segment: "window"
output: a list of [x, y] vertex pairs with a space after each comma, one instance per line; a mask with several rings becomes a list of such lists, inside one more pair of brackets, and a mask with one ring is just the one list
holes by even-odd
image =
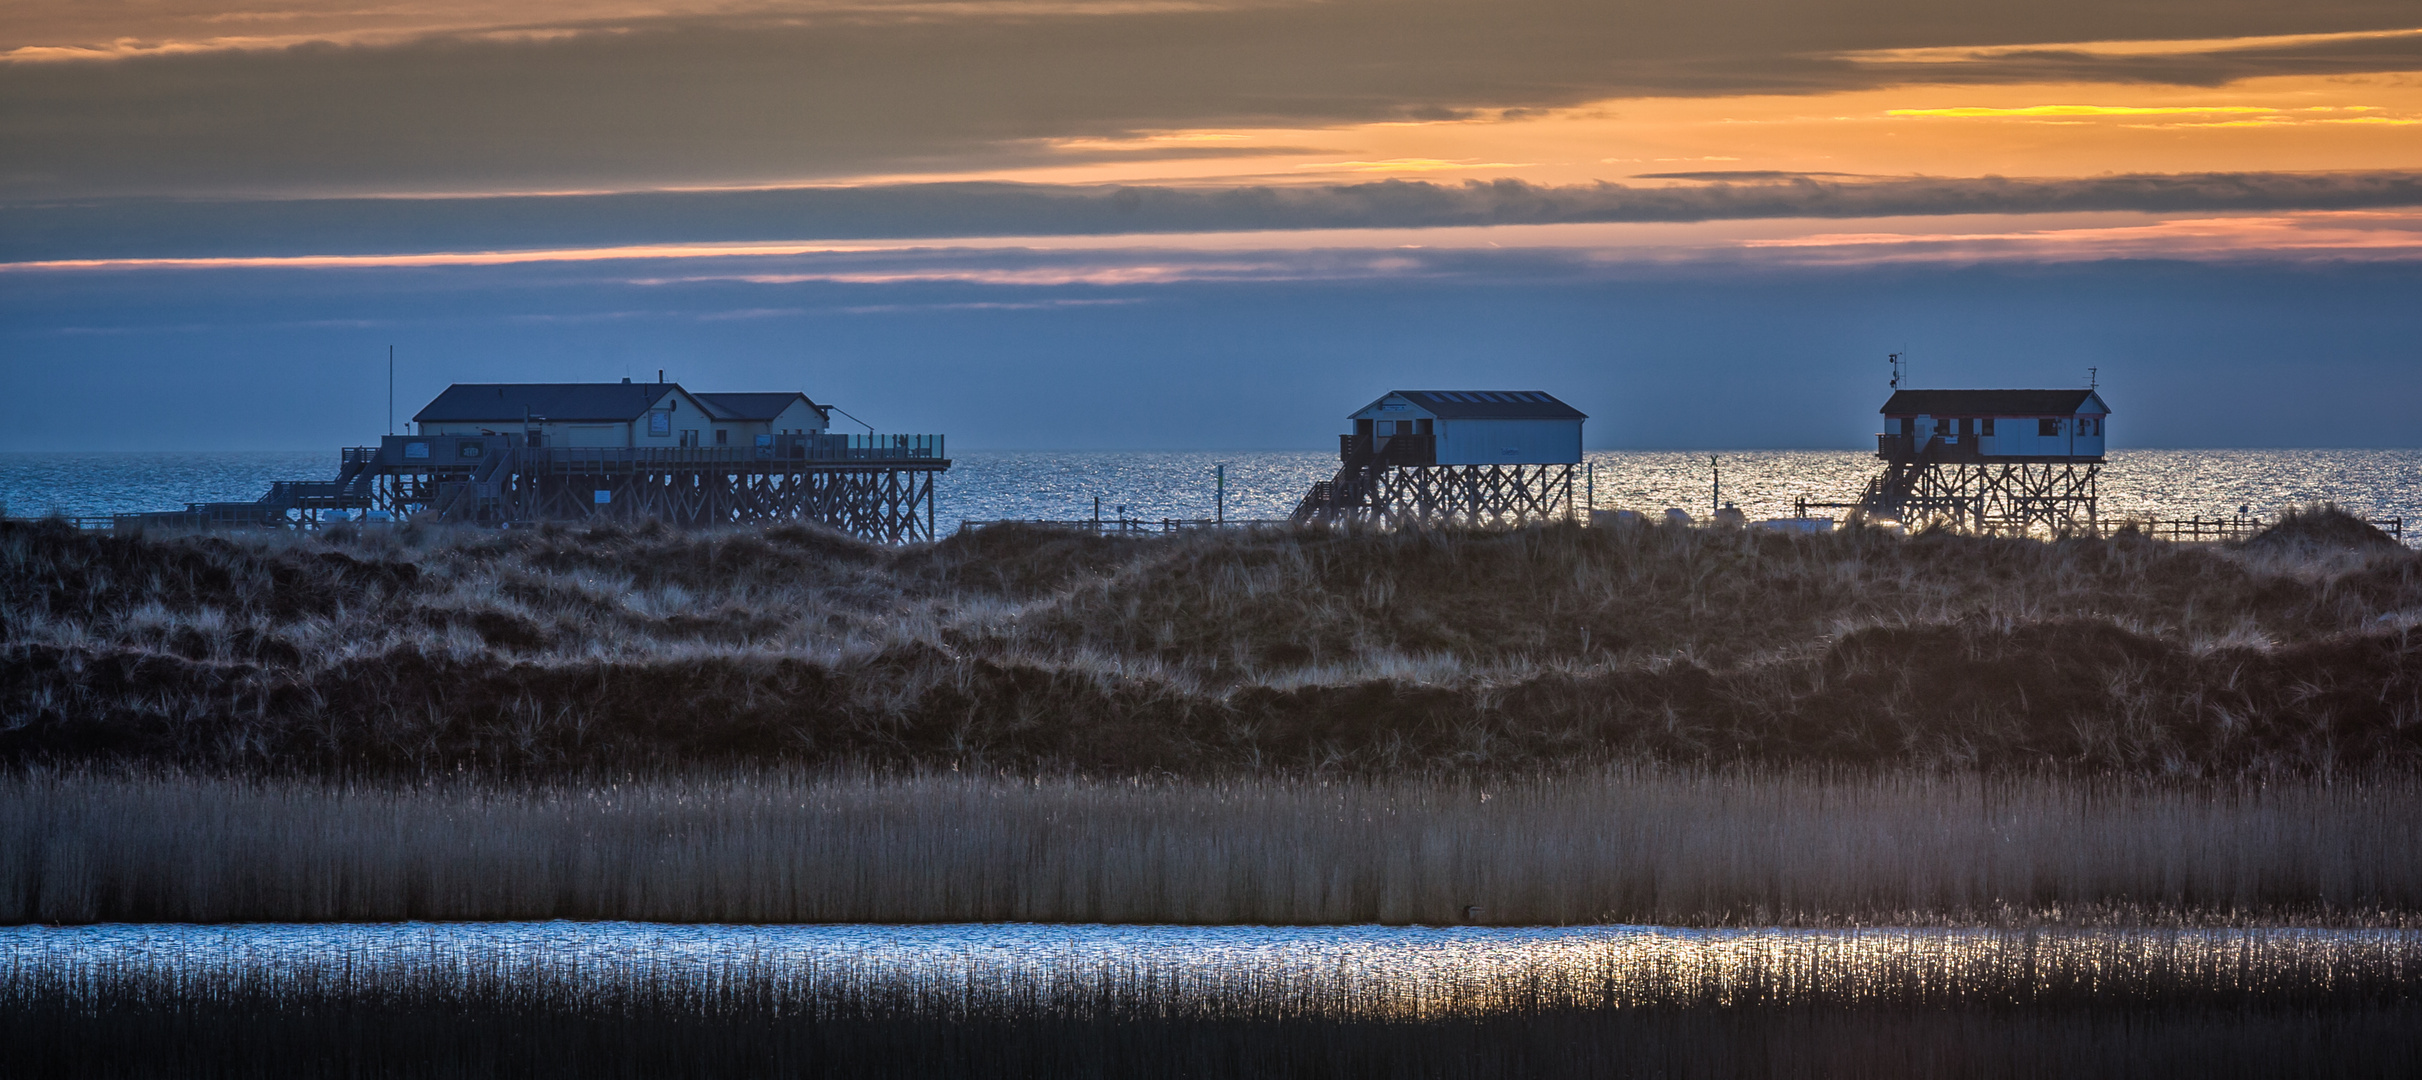
[[1434, 427], [1432, 419], [1421, 419], [1416, 421], [1416, 434], [1423, 435], [1434, 435]]
[[669, 410], [652, 410], [649, 415], [648, 422], [648, 435], [655, 437], [665, 437], [671, 434], [670, 422], [671, 415]]
[[1952, 421], [1947, 418], [1937, 418], [1934, 423], [1934, 435], [1939, 436], [1945, 436], [1950, 434], [1952, 429]]
[[2039, 420], [2038, 435], [2044, 437], [2055, 437], [2060, 435], [2060, 420], [2053, 418], [2044, 418]]
[[2080, 418], [2080, 434], [2090, 436], [2100, 436], [2101, 430], [2099, 418]]
[[1975, 428], [1975, 421], [1971, 418], [1961, 418], [1958, 423], [1960, 435], [1964, 437], [1974, 434]]
[[1900, 434], [1904, 436], [1914, 436], [1916, 420], [1912, 417], [1902, 417], [1899, 422]]
[[1995, 435], [1995, 418], [1983, 418], [1980, 422], [1980, 435], [1987, 437], [1991, 437]]
[[693, 448], [700, 445], [699, 432], [694, 429], [685, 429], [680, 432], [679, 439], [679, 446], [685, 448]]
[[715, 437], [715, 444], [719, 446], [729, 445], [729, 433], [728, 429], [715, 429], [714, 433]]

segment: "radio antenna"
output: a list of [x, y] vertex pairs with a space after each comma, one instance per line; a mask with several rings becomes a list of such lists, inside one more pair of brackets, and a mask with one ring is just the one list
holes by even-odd
[[1891, 365], [1892, 373], [1889, 385], [1891, 389], [1897, 390], [1902, 380], [1903, 353], [1894, 352], [1888, 355], [1888, 360]]

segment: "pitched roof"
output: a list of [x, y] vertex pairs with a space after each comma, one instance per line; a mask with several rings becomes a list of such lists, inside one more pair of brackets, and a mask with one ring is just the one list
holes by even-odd
[[736, 392], [732, 393], [697, 393], [692, 396], [712, 409], [722, 418], [735, 420], [764, 421], [774, 420], [795, 401], [804, 401], [821, 416], [824, 410], [801, 392]]
[[1380, 399], [1390, 396], [1401, 397], [1441, 419], [1585, 419], [1587, 415], [1542, 391], [1461, 390], [1449, 391], [1415, 391], [1395, 390]]
[[521, 422], [525, 416], [559, 422], [600, 421], [626, 421], [640, 418], [664, 396], [680, 389], [677, 383], [585, 383], [459, 384], [453, 384], [412, 417], [414, 423], [441, 422]]
[[1886, 415], [1967, 416], [2030, 416], [2073, 415], [2087, 410], [2090, 404], [2109, 410], [2093, 389], [1971, 390], [1928, 390], [1897, 390], [1879, 411]]

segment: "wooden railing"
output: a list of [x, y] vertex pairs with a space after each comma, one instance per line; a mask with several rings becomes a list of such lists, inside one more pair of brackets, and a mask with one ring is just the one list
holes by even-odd
[[[2221, 542], [2247, 538], [2276, 522], [2250, 516], [2231, 516], [2210, 518], [2192, 517], [2184, 519], [2130, 519], [2117, 523], [2116, 530], [2132, 529], [2152, 538], [2189, 542]], [[2403, 519], [2396, 518], [2364, 518], [2367, 523], [2402, 544]]]
[[1290, 526], [1291, 522], [1285, 519], [1196, 519], [1111, 517], [1099, 519], [1054, 520], [1050, 519], [961, 519], [959, 531], [965, 533], [995, 525], [1025, 525], [1103, 533], [1170, 533], [1206, 529]]

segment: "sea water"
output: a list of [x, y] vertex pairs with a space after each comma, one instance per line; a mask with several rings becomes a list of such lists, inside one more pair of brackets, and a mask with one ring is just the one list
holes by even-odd
[[1380, 1015], [1487, 1009], [1510, 993], [1587, 997], [1600, 1004], [1902, 1000], [2007, 1002], [2048, 993], [2118, 1001], [2165, 997], [2259, 999], [2287, 994], [2405, 994], [2422, 974], [2422, 932], [2393, 930], [2251, 929], [1689, 929], [1643, 926], [1517, 927], [951, 924], [713, 925], [559, 921], [531, 923], [469, 923], [20, 926], [0, 929], [0, 1002], [13, 993], [78, 994], [117, 984], [196, 987], [244, 985], [279, 996], [419, 987], [451, 993], [502, 984], [572, 999], [672, 988], [685, 995], [739, 987], [770, 1003], [880, 990], [947, 995], [1146, 993], [1171, 1002], [1267, 999]]
[[[1134, 519], [1284, 519], [1312, 483], [1332, 477], [1338, 460], [1328, 451], [978, 451], [959, 452], [937, 488], [936, 516], [945, 531], [963, 520], [1089, 520], [1096, 514]], [[2325, 500], [2374, 519], [2422, 516], [2422, 450], [2205, 450], [2114, 450], [2100, 477], [2104, 519], [2226, 517], [2245, 511], [2266, 519], [2289, 507]], [[187, 502], [252, 500], [278, 479], [332, 479], [338, 468], [333, 453], [0, 453], [0, 502], [10, 516], [89, 515], [181, 508]], [[1575, 496], [1599, 508], [1659, 512], [1671, 506], [1702, 517], [1720, 501], [1735, 504], [1752, 519], [1791, 515], [1796, 501], [1852, 502], [1878, 466], [1871, 452], [1852, 450], [1758, 450], [1754, 451], [1591, 451], [1575, 482]]]

